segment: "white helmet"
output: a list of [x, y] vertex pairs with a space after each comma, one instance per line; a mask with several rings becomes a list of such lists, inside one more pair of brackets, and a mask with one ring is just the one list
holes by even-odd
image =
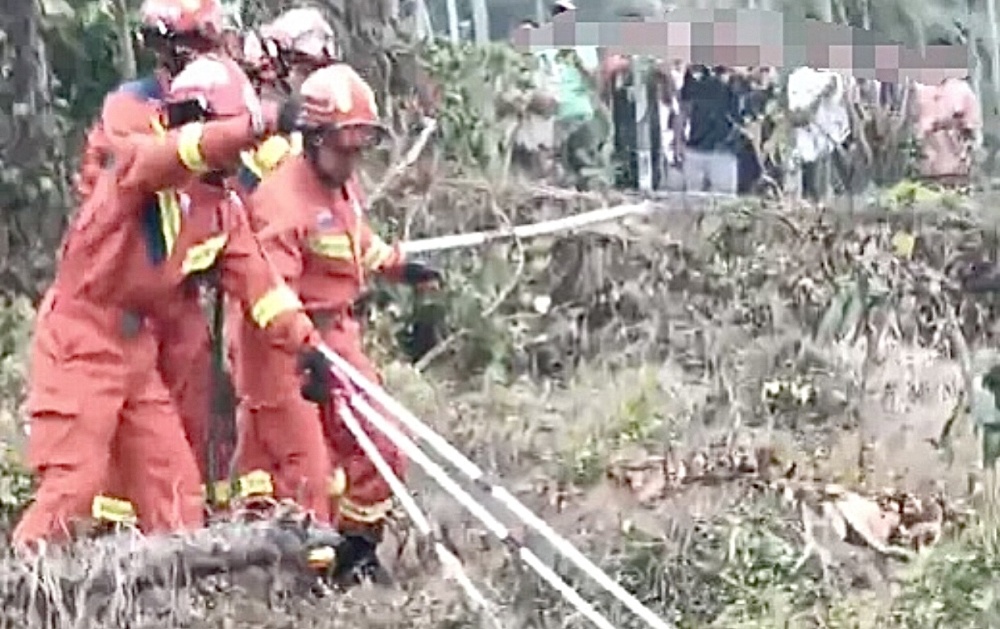
[[284, 52], [295, 54], [320, 63], [328, 63], [338, 56], [335, 33], [332, 27], [326, 20], [318, 9], [310, 7], [301, 7], [286, 11], [273, 21], [260, 29], [261, 38], [272, 41]]

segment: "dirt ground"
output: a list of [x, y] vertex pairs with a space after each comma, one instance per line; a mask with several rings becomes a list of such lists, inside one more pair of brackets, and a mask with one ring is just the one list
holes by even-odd
[[[708, 545], [724, 555], [740, 531], [776, 530], [789, 566], [807, 544], [798, 503], [783, 498], [781, 478], [818, 487], [833, 484], [865, 494], [888, 488], [965, 500], [980, 480], [978, 448], [967, 417], [955, 423], [947, 449], [937, 442], [965, 387], [962, 353], [990, 345], [991, 300], [968, 300], [942, 282], [958, 255], [983, 244], [974, 224], [912, 212], [854, 218], [747, 208], [631, 221], [477, 252], [436, 255], [433, 261], [448, 269], [451, 287], [444, 296], [449, 331], [466, 330], [449, 351], [422, 372], [400, 359], [392, 337], [411, 311], [412, 301], [381, 312], [369, 333], [384, 351], [386, 388], [657, 611], [684, 626], [731, 626], [712, 604], [711, 568], [697, 563]], [[363, 589], [320, 599], [263, 602], [255, 595], [252, 575], [209, 595], [188, 592], [153, 607], [161, 610], [148, 619], [133, 618], [130, 627], [488, 627], [466, 604], [460, 591], [402, 524], [389, 534], [381, 554], [401, 583], [392, 591]], [[441, 535], [456, 550], [472, 579], [497, 606], [504, 627], [583, 627], [589, 624], [530, 574], [477, 521], [417, 470], [411, 486]], [[821, 544], [833, 560], [808, 555], [796, 569], [816, 588], [826, 567], [852, 593], [892, 599], [898, 567], [827, 530]], [[569, 566], [520, 522], [503, 515], [517, 538], [562, 573], [622, 629], [643, 626]], [[694, 461], [710, 460], [719, 452], [752, 452], [765, 446], [772, 452], [768, 472], [692, 477]], [[442, 215], [414, 219], [414, 234], [486, 228], [497, 221], [485, 196], [464, 205], [461, 224], [442, 225]], [[518, 222], [590, 209], [594, 200], [573, 198], [542, 202], [539, 192], [516, 200]], [[946, 307], [962, 313], [964, 349], [939, 329]], [[891, 245], [901, 230], [918, 236], [913, 256], [901, 259]], [[884, 286], [852, 301], [859, 277], [882, 278]], [[852, 319], [851, 304], [870, 299], [866, 317]], [[694, 481], [675, 483], [679, 461]]]

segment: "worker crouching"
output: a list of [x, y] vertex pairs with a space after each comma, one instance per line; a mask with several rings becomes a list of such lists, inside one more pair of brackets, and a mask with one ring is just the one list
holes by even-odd
[[[303, 153], [288, 158], [260, 184], [248, 207], [261, 226], [257, 232], [262, 247], [300, 297], [326, 344], [372, 381], [379, 382], [379, 374], [363, 352], [360, 326], [351, 309], [371, 274], [384, 274], [389, 278], [417, 284], [438, 281], [438, 273], [418, 263], [405, 263], [400, 250], [385, 243], [368, 225], [358, 187], [351, 182], [360, 156], [383, 132], [372, 90], [348, 65], [335, 64], [314, 72], [301, 86]], [[333, 518], [348, 540], [338, 551], [337, 577], [350, 581], [386, 577], [374, 553], [391, 506], [391, 490], [331, 411], [328, 385], [302, 391], [317, 404], [305, 403], [288, 357], [274, 351], [249, 322], [243, 323], [238, 354], [246, 407], [240, 427], [240, 451], [265, 452], [274, 473], [278, 496], [299, 499], [323, 518]], [[381, 435], [371, 435], [396, 475], [404, 476], [406, 464], [404, 457]], [[324, 363], [303, 365], [314, 376], [326, 370]]]
[[[246, 78], [232, 62], [203, 57], [190, 63], [172, 82], [168, 110], [179, 126], [115, 137], [102, 170], [63, 243], [55, 280], [40, 308], [31, 350], [31, 370], [27, 404], [31, 423], [28, 458], [40, 482], [34, 499], [13, 533], [14, 544], [29, 549], [42, 540], [66, 540], [74, 519], [88, 517], [92, 498], [105, 484], [112, 452], [130, 481], [128, 498], [134, 504], [142, 531], [152, 533], [202, 526], [204, 517], [198, 468], [173, 403], [156, 367], [157, 349], [150, 318], [186, 296], [184, 286], [190, 278], [219, 264], [221, 281], [253, 307], [253, 318], [275, 344], [292, 353], [316, 343], [315, 331], [296, 298], [262, 255], [240, 212], [226, 210], [220, 199], [229, 198], [214, 183], [238, 163], [239, 153], [278, 127], [278, 109], [263, 111]], [[203, 120], [179, 124], [190, 109], [210, 112]]]

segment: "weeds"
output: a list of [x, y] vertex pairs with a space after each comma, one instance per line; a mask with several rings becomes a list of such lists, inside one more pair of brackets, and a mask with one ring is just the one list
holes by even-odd
[[[908, 564], [893, 561], [879, 574], [873, 553], [845, 543], [829, 547], [830, 561], [802, 554], [807, 545], [801, 520], [764, 474], [694, 474], [711, 459], [686, 454], [771, 446], [805, 483], [885, 483], [912, 490], [928, 477], [961, 499], [969, 430], [954, 434], [952, 464], [940, 460], [930, 441], [959, 404], [962, 386], [961, 354], [992, 342], [993, 298], [970, 299], [955, 289], [955, 268], [985, 246], [981, 231], [957, 220], [912, 220], [920, 201], [915, 194], [907, 218], [898, 212], [872, 220], [746, 212], [679, 219], [655, 234], [649, 225], [612, 227], [533, 244], [529, 251], [499, 247], [488, 265], [463, 252], [440, 259], [449, 269], [449, 290], [430, 300], [390, 288], [372, 303], [371, 351], [384, 363], [387, 388], [527, 502], [658, 613], [682, 627], [909, 628], [993, 626], [1000, 618], [993, 576], [1000, 567], [1000, 510], [995, 482], [975, 496], [977, 517]], [[437, 523], [449, 532], [472, 574], [501, 606], [510, 626], [546, 628], [585, 626], [554, 594], [523, 571], [462, 512], [415, 473], [412, 484]], [[474, 617], [412, 549], [404, 548], [395, 567], [408, 576], [402, 604], [361, 605], [348, 598], [325, 604], [327, 620], [315, 626], [475, 626]], [[448, 351], [422, 369], [397, 361], [400, 340], [413, 340], [411, 324], [426, 315], [437, 328], [435, 340], [457, 335]], [[30, 314], [10, 307], [0, 315], [0, 359], [21, 366]], [[539, 550], [623, 629], [641, 625], [551, 554]], [[12, 458], [0, 504], [12, 518], [30, 488]], [[656, 461], [660, 471], [624, 490], [610, 472], [624, 461]], [[478, 204], [464, 204], [462, 218], [439, 212], [438, 221], [489, 223], [497, 197], [476, 191]], [[666, 492], [668, 462], [684, 454], [689, 476], [705, 480]], [[15, 412], [21, 400], [23, 372], [11, 368], [1, 383]], [[859, 473], [859, 444], [872, 442], [871, 473]], [[272, 609], [246, 626], [264, 626], [279, 616]], [[216, 614], [236, 614], [233, 602], [218, 603]], [[14, 412], [4, 430], [18, 435]], [[509, 272], [524, 257], [524, 275]], [[913, 240], [894, 238], [904, 230]]]

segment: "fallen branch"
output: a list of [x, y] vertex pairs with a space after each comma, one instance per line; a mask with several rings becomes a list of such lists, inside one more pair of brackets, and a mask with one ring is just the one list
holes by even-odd
[[426, 119], [424, 127], [417, 139], [407, 152], [402, 160], [395, 164], [385, 176], [379, 185], [369, 198], [368, 203], [370, 207], [385, 197], [386, 192], [390, 185], [404, 172], [416, 162], [431, 137], [438, 127], [435, 119]]
[[135, 533], [121, 533], [75, 544], [67, 548], [37, 556], [33, 560], [7, 559], [0, 583], [0, 598], [3, 602], [3, 619], [17, 626], [36, 626], [40, 617], [46, 626], [71, 626], [76, 620], [113, 617], [133, 617], [138, 595], [147, 590], [159, 588], [172, 592], [190, 587], [199, 580], [218, 575], [237, 574], [254, 567], [285, 572], [300, 578], [305, 591], [314, 583], [316, 574], [308, 565], [309, 551], [323, 547], [335, 548], [341, 537], [331, 529], [313, 526], [305, 515], [295, 508], [266, 520], [253, 522], [226, 522], [183, 535], [143, 537]]

